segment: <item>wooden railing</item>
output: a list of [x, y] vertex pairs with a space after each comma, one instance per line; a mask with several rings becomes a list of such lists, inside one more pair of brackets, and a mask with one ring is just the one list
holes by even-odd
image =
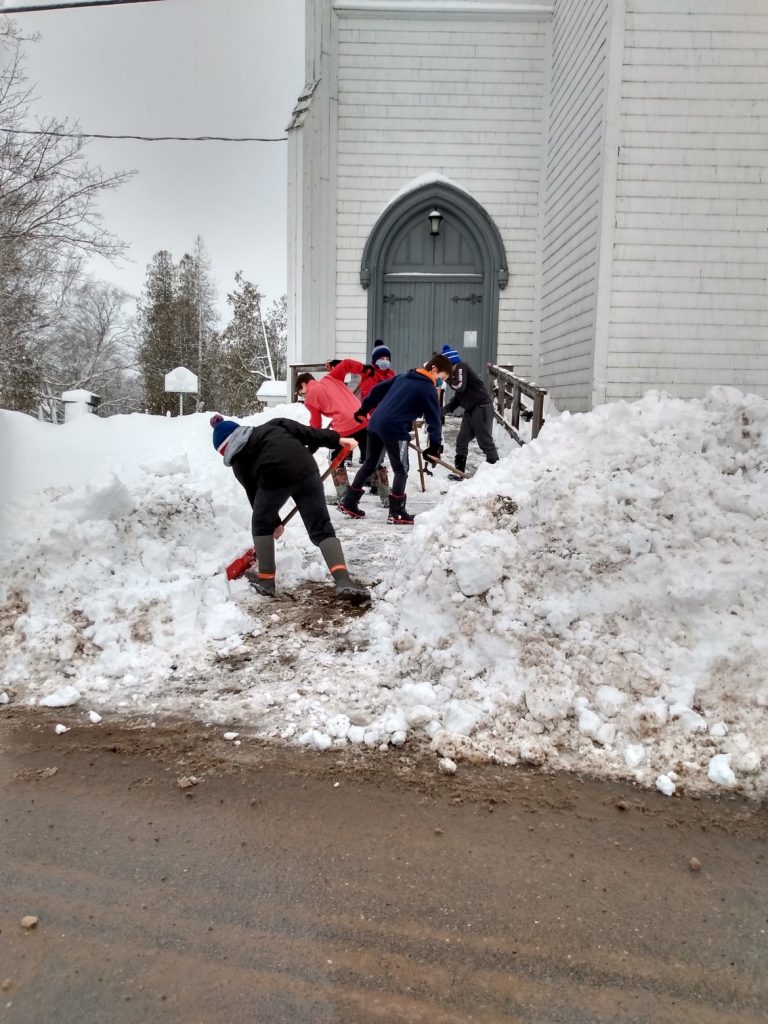
[[[547, 391], [513, 373], [514, 367], [487, 364], [489, 390], [493, 400], [495, 418], [518, 444], [523, 445], [528, 440], [520, 435], [520, 418], [531, 421], [531, 441], [537, 437], [544, 423], [544, 401]], [[523, 396], [530, 400], [530, 405], [523, 402]]]

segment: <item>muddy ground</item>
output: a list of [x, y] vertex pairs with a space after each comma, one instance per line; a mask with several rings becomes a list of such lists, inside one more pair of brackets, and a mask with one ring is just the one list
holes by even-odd
[[[621, 1022], [625, 1024], [755, 1024], [768, 1018], [768, 858], [766, 809], [734, 798], [672, 800], [627, 786], [494, 766], [461, 766], [454, 777], [437, 773], [434, 756], [420, 750], [319, 753], [222, 741], [220, 731], [184, 724], [78, 727], [56, 737], [50, 715], [19, 712], [5, 719], [0, 738], [0, 1020], [21, 1024], [162, 1024], [378, 1022]], [[39, 919], [28, 931], [19, 922], [27, 914]]]

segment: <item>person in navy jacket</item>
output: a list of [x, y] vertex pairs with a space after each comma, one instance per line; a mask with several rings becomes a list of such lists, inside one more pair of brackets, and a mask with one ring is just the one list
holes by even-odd
[[386, 449], [393, 472], [392, 488], [390, 493], [388, 523], [395, 525], [412, 525], [415, 517], [406, 511], [406, 486], [408, 474], [408, 447], [413, 422], [421, 417], [425, 420], [430, 444], [425, 450], [425, 458], [438, 457], [441, 452], [442, 435], [440, 409], [436, 391], [437, 378], [447, 380], [451, 372], [451, 365], [447, 357], [434, 353], [422, 368], [408, 371], [376, 385], [367, 396], [355, 416], [362, 421], [371, 410], [375, 410], [368, 423], [368, 443], [365, 461], [358, 471], [349, 489], [339, 503], [338, 508], [343, 514], [358, 520], [366, 515], [358, 506], [364, 491], [364, 484], [377, 465], [382, 451]]

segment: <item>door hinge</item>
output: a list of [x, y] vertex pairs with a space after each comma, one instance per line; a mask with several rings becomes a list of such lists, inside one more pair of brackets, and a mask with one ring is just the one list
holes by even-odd
[[451, 300], [455, 303], [463, 301], [467, 301], [470, 305], [482, 302], [482, 294], [471, 293], [469, 296], [453, 296]]

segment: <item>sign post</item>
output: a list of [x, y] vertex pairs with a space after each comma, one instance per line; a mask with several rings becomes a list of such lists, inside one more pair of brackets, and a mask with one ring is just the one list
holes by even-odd
[[191, 371], [184, 367], [177, 367], [165, 375], [165, 389], [166, 393], [179, 393], [179, 415], [183, 416], [183, 395], [186, 393], [198, 394], [198, 377]]

